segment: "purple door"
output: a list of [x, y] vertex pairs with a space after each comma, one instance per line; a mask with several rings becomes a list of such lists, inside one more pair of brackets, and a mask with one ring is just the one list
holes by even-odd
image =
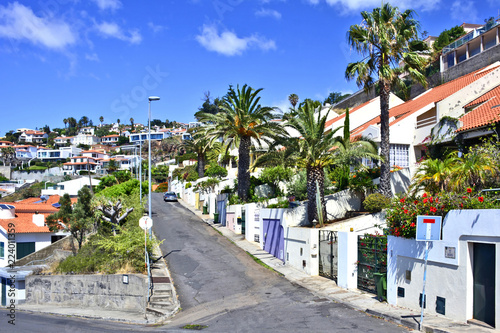
[[279, 219], [263, 219], [263, 225], [264, 229], [263, 232], [264, 250], [280, 260], [284, 261], [284, 231]]

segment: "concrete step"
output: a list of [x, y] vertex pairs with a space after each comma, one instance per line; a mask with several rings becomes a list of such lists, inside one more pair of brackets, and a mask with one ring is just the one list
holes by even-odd
[[153, 284], [153, 293], [161, 293], [159, 294], [168, 293], [172, 293], [172, 286], [171, 284], [161, 283], [157, 283]]
[[150, 302], [172, 302], [172, 294], [158, 295], [153, 294], [150, 298]]
[[146, 308], [146, 313], [153, 316], [157, 317], [161, 317], [165, 316], [168, 312], [169, 311], [164, 312], [160, 310], [149, 307]]
[[176, 309], [176, 305], [171, 302], [150, 302], [149, 307], [150, 308], [160, 311], [165, 311], [166, 309], [166, 312], [175, 310]]

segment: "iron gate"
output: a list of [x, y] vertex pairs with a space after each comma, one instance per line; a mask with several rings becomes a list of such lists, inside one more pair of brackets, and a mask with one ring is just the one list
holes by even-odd
[[366, 235], [358, 237], [358, 289], [364, 290], [372, 293], [376, 293], [376, 288], [375, 273], [387, 273], [387, 236], [381, 235], [374, 235], [366, 234]]
[[319, 230], [319, 275], [337, 281], [338, 263], [338, 252], [337, 231], [325, 230]]

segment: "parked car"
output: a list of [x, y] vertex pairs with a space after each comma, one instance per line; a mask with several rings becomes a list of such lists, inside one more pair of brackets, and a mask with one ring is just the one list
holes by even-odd
[[175, 192], [165, 192], [164, 195], [164, 200], [165, 202], [170, 201], [177, 201], [177, 197]]

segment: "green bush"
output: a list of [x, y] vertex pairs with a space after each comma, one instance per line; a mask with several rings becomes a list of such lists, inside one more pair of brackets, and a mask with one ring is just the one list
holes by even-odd
[[156, 188], [155, 192], [160, 192], [162, 193], [168, 191], [168, 186], [169, 188], [168, 182], [163, 183], [159, 184], [160, 185]]
[[282, 200], [275, 204], [271, 204], [266, 207], [268, 208], [289, 208], [289, 201], [287, 200]]
[[222, 178], [226, 177], [228, 173], [226, 169], [226, 168], [220, 166], [216, 164], [211, 164], [207, 169], [205, 172], [205, 176], [210, 177]]
[[372, 213], [376, 213], [381, 211], [383, 209], [388, 207], [390, 203], [390, 199], [379, 193], [375, 193], [368, 195], [364, 201], [363, 200], [363, 205], [366, 210]]

